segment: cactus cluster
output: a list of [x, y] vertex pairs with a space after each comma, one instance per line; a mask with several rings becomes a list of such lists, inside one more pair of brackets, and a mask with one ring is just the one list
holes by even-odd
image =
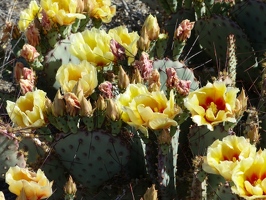
[[[22, 12], [18, 26], [13, 25], [16, 31], [12, 36], [13, 53], [17, 58], [14, 68], [14, 78], [21, 93], [17, 100], [12, 96], [0, 94], [0, 100], [7, 100], [6, 110], [15, 128], [0, 122], [0, 172], [10, 186], [12, 192], [22, 199], [30, 199], [27, 189], [22, 187], [18, 193], [12, 190], [13, 175], [18, 168], [26, 174], [35, 174], [26, 170], [30, 169], [40, 174], [41, 169], [47, 176], [38, 175], [46, 182], [45, 190], [50, 199], [129, 199], [133, 196], [144, 199], [236, 199], [248, 196], [238, 191], [241, 184], [235, 181], [240, 164], [245, 162], [241, 142], [250, 143], [252, 150], [257, 145], [262, 149], [266, 146], [260, 139], [266, 137], [262, 133], [265, 126], [265, 73], [259, 78], [263, 56], [264, 26], [264, 14], [265, 2], [258, 0], [239, 1], [237, 2], [162, 0], [152, 6], [162, 5], [165, 13], [171, 14], [171, 19], [148, 16], [144, 23], [140, 33], [128, 32], [126, 26], [120, 26], [106, 31], [100, 28], [100, 24], [110, 22], [115, 10], [110, 1], [98, 1], [91, 5], [83, 1], [74, 1], [63, 6], [58, 1], [52, 1], [49, 9], [48, 1], [42, 0], [39, 6], [36, 1], [32, 1], [28, 9]], [[234, 167], [226, 178], [210, 160], [216, 144], [228, 146], [229, 137], [237, 134], [240, 142], [226, 149], [228, 155], [221, 155], [223, 151], [217, 153], [222, 162], [233, 162]], [[208, 58], [212, 59], [220, 70], [213, 69], [215, 76], [211, 79], [198, 76], [197, 66], [193, 70], [193, 65]], [[259, 102], [248, 101], [252, 94], [247, 88], [257, 89], [262, 79], [260, 98]], [[255, 156], [245, 158], [249, 161], [248, 165], [258, 158], [264, 159], [264, 151], [258, 150]], [[206, 53], [200, 59], [192, 55], [197, 49]], [[51, 14], [52, 5], [57, 5], [59, 10]], [[159, 26], [160, 20], [164, 20], [164, 30]], [[26, 22], [23, 17], [36, 16]], [[245, 88], [240, 92], [239, 84]], [[3, 190], [7, 199], [8, 194]], [[266, 194], [262, 193], [264, 199]]]

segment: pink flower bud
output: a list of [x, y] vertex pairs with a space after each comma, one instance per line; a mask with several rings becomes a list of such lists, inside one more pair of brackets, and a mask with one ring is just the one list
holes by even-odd
[[37, 51], [34, 46], [27, 44], [25, 44], [22, 49], [20, 55], [21, 53], [21, 56], [25, 58], [28, 62], [32, 62], [40, 55]]
[[141, 60], [136, 60], [134, 64], [135, 67], [139, 70], [141, 75], [144, 79], [145, 80], [147, 80], [149, 77], [153, 69], [153, 61], [151, 60], [149, 60], [149, 54], [145, 52], [142, 52], [140, 59]]
[[186, 20], [188, 19], [184, 20], [179, 24], [179, 25], [175, 32], [174, 37], [176, 39], [180, 41], [180, 42], [184, 42], [185, 41], [189, 38], [190, 38], [191, 34], [191, 30], [193, 29], [194, 25], [195, 22], [190, 22], [190, 20]]
[[34, 24], [31, 24], [27, 29], [25, 34], [29, 44], [35, 47], [39, 44], [40, 36], [40, 34], [38, 28], [36, 28]]
[[113, 94], [112, 93], [112, 83], [108, 82], [110, 81], [106, 81], [102, 83], [98, 86], [98, 90], [99, 89], [101, 93], [104, 98], [112, 98]]

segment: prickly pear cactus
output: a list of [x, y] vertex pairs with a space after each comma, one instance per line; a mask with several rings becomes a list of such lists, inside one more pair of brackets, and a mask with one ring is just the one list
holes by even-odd
[[259, 72], [258, 68], [256, 68], [257, 62], [254, 50], [250, 42], [248, 37], [238, 24], [233, 21], [227, 17], [223, 16], [214, 15], [213, 17], [206, 19], [201, 19], [195, 22], [195, 31], [199, 38], [198, 40], [203, 49], [209, 54], [213, 61], [217, 63], [220, 68], [224, 68], [225, 65], [228, 60], [227, 55], [227, 37], [231, 34], [235, 36], [236, 43], [236, 53], [238, 62], [237, 69], [237, 78], [246, 82], [250, 84], [254, 84], [254, 79], [255, 81]]
[[167, 78], [166, 71], [167, 68], [175, 68], [178, 78], [182, 80], [191, 81], [190, 90], [191, 91], [197, 90], [199, 86], [198, 82], [195, 77], [192, 69], [190, 69], [182, 63], [178, 61], [172, 61], [171, 59], [165, 58], [167, 59], [155, 60], [153, 64], [153, 68], [158, 70], [160, 74], [160, 78], [162, 86], [161, 86], [163, 90], [166, 90], [166, 82]]
[[116, 174], [120, 172], [127, 163], [129, 158], [129, 147], [127, 143], [121, 139], [113, 136], [106, 132], [102, 130], [97, 130], [90, 132], [83, 131], [79, 130], [76, 134], [63, 135], [59, 138], [54, 147], [56, 152], [59, 156], [59, 158], [67, 170], [73, 177], [76, 180], [83, 185], [89, 188], [89, 190], [94, 191], [106, 181], [108, 180]]
[[264, 54], [265, 50], [265, 46], [264, 44], [266, 39], [265, 26], [266, 20], [266, 15], [265, 11], [266, 7], [266, 3], [265, 1], [257, 0], [249, 0], [245, 1], [241, 1], [236, 4], [230, 13], [231, 13], [233, 18], [245, 32], [249, 38], [255, 51], [256, 55], [261, 56]]
[[8, 126], [5, 125], [7, 124], [2, 124], [2, 122], [0, 122], [0, 145], [1, 143], [0, 150], [0, 160], [1, 158], [0, 166], [0, 173], [3, 178], [4, 176], [4, 175], [9, 168], [10, 167], [16, 166], [16, 165], [23, 168], [26, 167], [26, 162], [22, 151], [19, 151], [19, 140], [15, 135], [14, 133], [10, 132], [8, 132], [12, 129], [8, 130]]
[[71, 37], [73, 37], [73, 34], [64, 39], [59, 41], [55, 44], [53, 49], [49, 51], [45, 57], [44, 63], [43, 66], [44, 66], [43, 70], [39, 71], [38, 76], [38, 82], [37, 87], [46, 91], [49, 91], [49, 97], [52, 98], [54, 97], [57, 90], [55, 88], [59, 89], [59, 85], [54, 85], [55, 83], [55, 75], [58, 69], [62, 64], [66, 64], [70, 62], [77, 64], [80, 62], [78, 58], [69, 53], [69, 49], [71, 42]]

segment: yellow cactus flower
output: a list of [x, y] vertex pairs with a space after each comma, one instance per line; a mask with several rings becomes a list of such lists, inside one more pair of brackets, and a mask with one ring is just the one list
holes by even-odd
[[69, 25], [75, 22], [76, 19], [85, 19], [86, 17], [85, 15], [75, 12], [77, 11], [78, 3], [77, 1], [69, 0], [41, 0], [40, 4], [48, 16], [50, 18], [54, 21], [53, 22], [57, 23], [60, 25]]
[[31, 22], [36, 18], [34, 17], [38, 17], [39, 12], [40, 14], [41, 9], [38, 5], [36, 1], [34, 0], [32, 1], [31, 1], [28, 8], [22, 11], [21, 10], [20, 16], [19, 23], [18, 21], [18, 26], [20, 30], [21, 31], [25, 31], [28, 27]]
[[254, 156], [256, 152], [256, 148], [255, 146], [250, 144], [249, 140], [248, 140], [243, 137], [239, 137], [235, 135], [230, 135], [226, 137], [221, 141], [217, 139], [212, 145], [208, 147], [207, 154], [207, 158], [206, 156], [205, 161], [202, 166], [204, 170], [205, 171], [209, 173], [219, 174], [225, 178], [227, 180], [231, 180], [233, 170], [239, 162], [240, 161], [246, 158]]
[[110, 23], [113, 17], [116, 13], [116, 6], [111, 6], [111, 0], [85, 0], [84, 2], [85, 8], [86, 8], [90, 16], [91, 17], [100, 20], [105, 23]]
[[107, 65], [114, 60], [114, 56], [112, 52], [111, 53], [110, 45], [111, 37], [104, 30], [100, 30], [95, 28], [90, 29], [92, 30], [85, 30], [84, 32], [80, 33], [80, 32], [75, 34], [72, 39], [70, 49], [70, 53], [77, 57], [81, 60], [86, 60], [91, 63], [95, 66], [105, 66]]
[[7, 103], [6, 109], [8, 114], [10, 118], [17, 126], [24, 127], [39, 127], [43, 126], [46, 122], [45, 123], [46, 118], [45, 114], [46, 108], [45, 104], [46, 100], [46, 94], [44, 91], [40, 90], [34, 90], [36, 91], [26, 93], [25, 96], [20, 96], [15, 103], [8, 100]]
[[233, 193], [237, 194], [245, 199], [266, 199], [266, 150], [264, 149], [263, 151], [259, 150], [254, 157], [250, 157], [239, 162], [239, 163], [234, 169], [232, 173], [232, 180], [234, 184], [235, 185], [231, 188]]
[[141, 84], [130, 84], [127, 89], [125, 93], [119, 95], [117, 99], [118, 104], [122, 111], [121, 119], [125, 122], [139, 130], [148, 138], [148, 128], [154, 130], [158, 130], [171, 127], [169, 126], [177, 126], [177, 122], [173, 118], [181, 112], [181, 108], [176, 105], [174, 101], [174, 95], [172, 91], [170, 93], [170, 99], [168, 100], [163, 92], [149, 92], [145, 86]]
[[113, 39], [125, 48], [125, 52], [126, 54], [129, 58], [129, 63], [133, 62], [134, 61], [134, 57], [137, 53], [138, 49], [137, 47], [137, 43], [139, 39], [139, 36], [137, 32], [133, 32], [129, 33], [127, 28], [124, 26], [118, 26], [118, 27], [111, 29], [110, 29], [108, 33], [111, 37]]
[[50, 182], [46, 177], [43, 171], [39, 169], [38, 169], [37, 173], [29, 171], [28, 169], [16, 166], [14, 167], [10, 167], [8, 171], [6, 172], [5, 179], [6, 182], [9, 186], [9, 191], [19, 196], [23, 188], [26, 195], [27, 199], [36, 200], [49, 198], [52, 194], [52, 186], [53, 182]]
[[207, 128], [212, 131], [214, 126], [222, 122], [236, 122], [234, 110], [236, 105], [236, 95], [240, 89], [232, 87], [226, 87], [225, 83], [217, 81], [213, 83], [209, 83], [205, 86], [193, 92], [191, 92], [185, 100], [184, 104], [189, 111], [190, 111], [192, 115], [192, 119], [198, 126], [207, 125]]
[[69, 92], [73, 92], [72, 91], [74, 87], [77, 83], [79, 81], [81, 88], [83, 91], [84, 96], [87, 97], [93, 92], [95, 88], [98, 84], [97, 75], [97, 71], [95, 67], [91, 64], [85, 60], [80, 63], [81, 64], [76, 64], [70, 63], [62, 65], [58, 70], [56, 74], [56, 81], [58, 82], [62, 89], [65, 93]]
[[3, 192], [1, 190], [0, 195], [0, 200], [5, 200], [5, 197]]

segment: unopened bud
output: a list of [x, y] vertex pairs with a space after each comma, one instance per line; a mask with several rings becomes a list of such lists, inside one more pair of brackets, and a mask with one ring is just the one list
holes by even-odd
[[98, 100], [97, 98], [96, 106], [98, 110], [102, 111], [106, 109], [107, 105], [104, 98], [103, 99], [102, 95], [99, 95]]
[[64, 187], [64, 190], [65, 194], [70, 195], [74, 195], [73, 198], [75, 195], [77, 191], [77, 189], [76, 185], [71, 176], [69, 176], [69, 179], [66, 183]]
[[84, 1], [82, 0], [77, 0], [77, 5], [76, 12], [78, 13], [82, 13], [84, 9]]
[[22, 49], [20, 55], [21, 53], [21, 56], [25, 58], [28, 62], [32, 62], [40, 55], [35, 48], [35, 47], [29, 44], [24, 44], [24, 45]]
[[127, 87], [130, 83], [129, 77], [128, 76], [121, 65], [119, 66], [118, 81], [118, 85], [120, 89], [124, 89], [127, 88]]
[[160, 91], [161, 86], [160, 79], [160, 75], [158, 71], [159, 70], [153, 70], [148, 80], [149, 88], [150, 93], [152, 91]]
[[142, 78], [139, 70], [137, 69], [135, 69], [134, 72], [132, 79], [132, 83], [136, 84], [139, 83], [143, 83], [143, 79]]
[[146, 29], [145, 28], [142, 32], [142, 33], [137, 43], [138, 48], [143, 51], [148, 51], [150, 47], [150, 44], [151, 42], [147, 33]]
[[65, 103], [63, 99], [63, 97], [60, 92], [60, 90], [58, 90], [55, 97], [51, 107], [52, 113], [55, 117], [62, 116], [64, 115], [65, 109]]
[[146, 19], [143, 25], [142, 30], [143, 32], [145, 28], [149, 39], [150, 40], [157, 40], [160, 33], [160, 28], [156, 17], [154, 17], [150, 14]]
[[71, 116], [76, 116], [78, 112], [78, 111], [80, 108], [80, 103], [77, 96], [73, 93], [67, 92], [69, 93], [64, 94], [64, 98], [66, 103], [66, 112]]
[[120, 119], [120, 113], [118, 108], [113, 99], [109, 99], [107, 100], [107, 104], [106, 113], [107, 117], [113, 121], [116, 121]]
[[91, 116], [93, 115], [93, 111], [92, 106], [90, 100], [88, 100], [84, 97], [83, 97], [80, 102], [80, 116], [82, 116], [86, 117]]

